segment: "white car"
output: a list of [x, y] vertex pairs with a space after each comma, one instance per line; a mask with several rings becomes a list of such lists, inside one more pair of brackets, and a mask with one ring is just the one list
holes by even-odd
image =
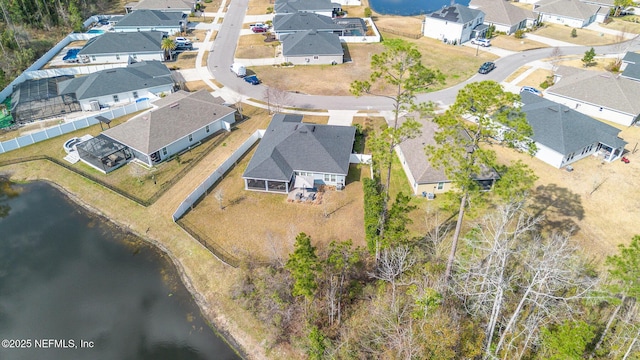
[[269, 25], [262, 23], [255, 23], [257, 24], [253, 24], [249, 25], [250, 29], [257, 28], [261, 28], [267, 30], [269, 29]]
[[491, 46], [490, 41], [489, 39], [480, 38], [476, 38], [471, 40], [471, 43], [475, 45], [479, 45], [484, 47], [488, 47]]
[[191, 40], [188, 39], [184, 37], [176, 37], [175, 42], [178, 45], [187, 45], [191, 44]]

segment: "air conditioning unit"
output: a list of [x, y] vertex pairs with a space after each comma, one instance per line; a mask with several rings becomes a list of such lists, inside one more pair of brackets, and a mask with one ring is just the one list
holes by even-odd
[[100, 105], [98, 101], [96, 100], [92, 101], [90, 101], [89, 104], [91, 111], [99, 111], [100, 109]]

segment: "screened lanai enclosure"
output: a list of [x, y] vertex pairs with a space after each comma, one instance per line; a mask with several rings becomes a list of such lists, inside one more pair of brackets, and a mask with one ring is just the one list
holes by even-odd
[[58, 116], [82, 110], [75, 94], [58, 94], [58, 83], [65, 80], [71, 79], [74, 77], [66, 75], [57, 77], [27, 80], [20, 84], [15, 86], [11, 99], [11, 109], [10, 111], [15, 123], [21, 124]]
[[108, 173], [126, 164], [132, 157], [132, 152], [128, 147], [116, 141], [101, 134], [89, 140], [80, 143], [76, 145], [79, 157], [83, 162], [104, 173]]

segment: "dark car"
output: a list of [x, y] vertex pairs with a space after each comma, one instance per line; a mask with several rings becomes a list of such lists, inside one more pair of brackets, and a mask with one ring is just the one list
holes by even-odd
[[482, 64], [478, 71], [478, 73], [482, 74], [486, 74], [495, 69], [495, 64], [492, 62], [484, 62], [486, 63]]
[[193, 44], [191, 43], [182, 43], [180, 44], [176, 44], [176, 46], [175, 50], [181, 51], [188, 50], [193, 50]]
[[248, 76], [244, 77], [244, 80], [249, 83], [253, 85], [258, 85], [260, 82], [256, 75], [250, 75], [252, 76]]

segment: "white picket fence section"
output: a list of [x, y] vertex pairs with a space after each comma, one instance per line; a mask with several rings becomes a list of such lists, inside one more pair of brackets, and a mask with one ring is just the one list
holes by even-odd
[[134, 112], [151, 108], [151, 104], [149, 100], [145, 100], [140, 102], [132, 103], [122, 107], [111, 108], [102, 112], [68, 122], [63, 123], [40, 131], [31, 133], [9, 140], [0, 143], [0, 154], [14, 150], [42, 141], [87, 127], [99, 123], [96, 117], [101, 116], [110, 119], [114, 119]]
[[206, 194], [209, 189], [242, 157], [257, 141], [263, 137], [265, 130], [256, 130], [233, 154], [216, 169], [192, 192], [184, 199], [172, 216], [174, 221], [176, 221], [182, 217], [188, 210], [192, 208], [196, 201]]

